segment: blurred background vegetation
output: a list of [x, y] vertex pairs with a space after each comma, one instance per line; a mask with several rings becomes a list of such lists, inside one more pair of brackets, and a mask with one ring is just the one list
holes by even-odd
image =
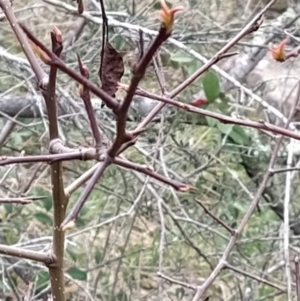
[[[180, 193], [145, 176], [112, 165], [96, 187], [80, 213], [76, 228], [67, 233], [65, 267], [68, 300], [190, 300], [194, 290], [158, 278], [157, 271], [192, 285], [202, 284], [218, 262], [231, 235], [206, 214], [197, 201], [198, 199], [217, 216], [233, 228], [237, 226], [248, 207], [266, 169], [274, 143], [271, 136], [238, 126], [225, 125], [215, 120], [168, 107], [146, 130], [135, 145], [126, 151], [125, 156], [132, 161], [151, 166], [159, 173], [195, 186], [198, 190], [194, 193]], [[207, 292], [212, 300], [285, 300], [285, 281], [282, 224], [282, 202], [285, 180], [284, 175], [278, 174], [268, 186], [257, 210], [239, 238], [228, 263], [239, 270], [224, 270]], [[48, 141], [46, 119], [34, 77], [8, 23], [2, 18], [0, 29], [0, 99], [12, 104], [29, 99], [28, 106], [37, 106], [37, 117], [21, 117], [7, 116], [1, 110], [0, 129], [0, 156], [13, 156], [47, 153]], [[52, 207], [49, 165], [39, 163], [4, 166], [0, 168], [0, 197], [29, 195], [46, 197], [27, 206], [0, 204], [0, 242], [41, 251], [50, 249], [52, 227]], [[177, 17], [173, 38], [208, 58], [216, 52], [245, 25], [254, 10], [235, 0], [185, 0], [181, 2], [172, 1], [172, 5], [181, 4], [187, 9]], [[90, 146], [92, 142], [91, 132], [83, 104], [77, 94], [77, 84], [64, 74], [59, 73], [58, 101], [60, 105], [60, 131], [68, 146]], [[35, 282], [35, 300], [46, 299], [49, 288], [49, 274], [43, 265], [24, 260], [0, 256], [0, 300], [21, 296], [30, 280]], [[27, 25], [35, 35], [50, 46], [50, 26], [55, 24], [66, 36], [78, 20], [77, 16], [46, 1], [14, 0], [14, 9], [18, 20]], [[219, 75], [210, 70], [179, 95], [179, 101], [189, 103], [198, 98], [204, 97], [211, 101], [206, 108], [215, 112], [240, 115], [259, 120], [255, 108], [239, 105], [236, 91], [222, 93]], [[63, 58], [71, 67], [77, 68], [76, 53], [88, 67], [93, 81], [97, 83], [101, 46], [101, 26], [88, 20], [80, 37], [64, 51]], [[105, 0], [106, 10], [115, 19], [126, 24], [139, 25], [154, 31], [159, 26], [157, 1]], [[167, 90], [171, 91], [203, 64], [174, 45], [166, 43], [160, 54]], [[138, 53], [138, 45], [134, 33], [127, 28], [110, 27], [110, 42], [124, 54], [125, 74], [121, 82], [128, 83], [130, 79], [130, 69]], [[299, 214], [298, 189], [298, 173], [293, 178], [291, 206], [291, 260], [298, 250], [300, 230], [297, 223]], [[115, 133], [114, 118], [107, 108], [102, 109], [95, 98], [95, 107], [100, 127], [110, 139]], [[94, 162], [64, 162], [66, 187], [94, 164]], [[153, 66], [150, 66], [140, 86], [152, 92], [160, 93]], [[145, 99], [137, 98], [128, 123], [132, 129], [147, 114], [140, 109]], [[86, 12], [98, 18], [99, 13], [96, 1], [85, 1]], [[82, 188], [71, 196], [69, 207], [79, 198]], [[283, 148], [278, 166], [285, 166], [285, 153]], [[240, 44], [234, 48], [239, 51], [248, 46]], [[267, 22], [278, 16], [274, 12]], [[267, 280], [269, 284], [256, 280], [259, 278]], [[75, 5], [70, 0], [64, 4]]]

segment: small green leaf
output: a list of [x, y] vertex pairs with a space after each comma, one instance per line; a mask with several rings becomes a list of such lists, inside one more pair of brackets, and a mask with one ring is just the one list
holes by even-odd
[[207, 71], [203, 77], [202, 82], [205, 95], [208, 101], [211, 102], [215, 101], [218, 97], [220, 93], [220, 88], [219, 79], [215, 72], [211, 71]]
[[82, 227], [86, 225], [86, 221], [82, 218], [79, 216], [78, 216], [75, 223], [78, 228]]
[[41, 290], [42, 289], [47, 286], [48, 282], [49, 282], [50, 276], [48, 272], [46, 271], [40, 271], [37, 276], [36, 287], [37, 291]]
[[236, 144], [246, 146], [250, 144], [250, 138], [249, 136], [243, 128], [243, 127], [235, 125], [234, 125], [229, 135], [229, 136]]
[[77, 254], [72, 251], [68, 248], [66, 250], [67, 253], [74, 262], [78, 261], [77, 260]]
[[79, 269], [80, 268], [74, 267], [72, 267], [67, 270], [67, 274], [71, 276], [72, 278], [77, 280], [86, 281], [87, 279], [87, 272], [84, 271]]
[[45, 199], [41, 200], [41, 203], [43, 207], [44, 207], [46, 211], [50, 211], [52, 208], [53, 203], [52, 200], [51, 196], [47, 196]]
[[227, 135], [232, 131], [233, 125], [231, 124], [226, 124], [219, 122], [217, 125], [217, 127], [220, 131], [222, 133], [226, 135]]
[[176, 289], [176, 293], [175, 293], [178, 300], [182, 300], [182, 299], [184, 296], [185, 292], [183, 288], [181, 287]]
[[[192, 64], [188, 64], [186, 67], [187, 72], [189, 76], [193, 74], [199, 69], [200, 69], [202, 65], [200, 61], [194, 60], [193, 59]], [[196, 82], [193, 83], [197, 85], [197, 80]], [[199, 81], [199, 85], [200, 83], [200, 79], [198, 79]]]
[[43, 224], [47, 224], [52, 225], [52, 218], [47, 214], [42, 212], [38, 212], [34, 214], [34, 216], [37, 220]]
[[36, 205], [44, 209], [46, 209], [46, 211], [50, 211], [52, 208], [52, 197], [48, 190], [44, 190], [46, 189], [39, 187], [37, 187], [32, 190], [32, 195], [35, 196], [41, 196], [46, 197], [39, 201], [36, 201], [35, 203]]
[[99, 264], [101, 262], [102, 256], [101, 251], [100, 253], [99, 248], [96, 248], [95, 259], [96, 264]]
[[122, 289], [117, 295], [115, 299], [115, 300], [122, 301], [127, 301], [128, 299], [127, 295]]
[[212, 128], [216, 126], [217, 125], [218, 121], [217, 119], [206, 116], [205, 116], [208, 126]]
[[13, 205], [8, 203], [6, 204], [4, 204], [5, 211], [9, 214], [12, 213], [13, 207]]
[[10, 138], [12, 142], [13, 145], [18, 145], [22, 143], [23, 141], [21, 134], [18, 132], [13, 132], [10, 136]]
[[173, 53], [170, 58], [171, 62], [172, 61], [180, 64], [185, 63], [185, 64], [190, 63], [194, 61], [194, 58], [192, 57], [188, 54], [184, 52], [180, 51]]

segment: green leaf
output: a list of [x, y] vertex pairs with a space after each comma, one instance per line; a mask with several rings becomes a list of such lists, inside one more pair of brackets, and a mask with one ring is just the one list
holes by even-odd
[[43, 212], [38, 212], [34, 214], [34, 216], [37, 220], [43, 224], [47, 224], [52, 225], [52, 218], [47, 214]]
[[175, 293], [178, 300], [182, 300], [182, 299], [184, 296], [185, 292], [183, 288], [181, 287], [179, 288], [177, 288]]
[[48, 272], [46, 271], [40, 271], [37, 276], [36, 286], [36, 290], [39, 291], [43, 289], [45, 287], [46, 287], [50, 279], [50, 276]]
[[4, 204], [5, 211], [9, 214], [12, 213], [13, 209], [13, 205], [8, 203], [6, 204]]
[[46, 211], [50, 211], [52, 208], [53, 203], [52, 200], [51, 196], [47, 196], [46, 198], [40, 201], [42, 205]]
[[117, 35], [114, 39], [114, 45], [116, 50], [121, 50], [124, 46], [126, 44], [124, 39], [121, 35]]
[[115, 300], [122, 301], [127, 301], [128, 299], [127, 295], [122, 289], [117, 295], [115, 299]]
[[10, 136], [10, 138], [12, 142], [13, 145], [18, 145], [22, 143], [23, 141], [21, 134], [18, 132], [13, 132]]
[[47, 211], [50, 211], [52, 208], [53, 203], [52, 202], [52, 197], [50, 193], [46, 190], [45, 189], [40, 187], [37, 187], [32, 190], [32, 195], [35, 196], [41, 196], [46, 197], [41, 200], [34, 203]]
[[209, 127], [213, 128], [214, 127], [217, 125], [218, 121], [217, 119], [206, 116], [205, 117]]
[[[188, 64], [186, 67], [187, 72], [189, 76], [193, 74], [199, 69], [200, 69], [202, 65], [200, 61], [194, 60], [192, 64]], [[196, 85], [197, 85], [197, 80], [193, 83]], [[199, 81], [199, 85], [200, 83], [200, 79], [198, 79]]]
[[171, 62], [172, 61], [180, 64], [185, 63], [185, 64], [190, 63], [194, 61], [194, 58], [192, 57], [188, 54], [184, 52], [180, 51], [173, 53], [170, 58]]
[[79, 269], [80, 268], [74, 267], [72, 267], [67, 270], [67, 274], [71, 276], [72, 278], [77, 280], [86, 281], [87, 279], [87, 272], [84, 271]]
[[79, 216], [78, 216], [75, 223], [78, 228], [82, 227], [86, 225], [86, 221], [82, 218]]
[[220, 88], [219, 79], [215, 72], [211, 71], [207, 71], [203, 77], [202, 82], [205, 95], [208, 101], [211, 102], [215, 101], [218, 97], [220, 93]]
[[219, 122], [217, 125], [217, 127], [220, 131], [222, 133], [226, 135], [227, 135], [232, 131], [233, 125], [231, 124], [226, 124]]
[[229, 135], [229, 136], [236, 144], [245, 146], [250, 145], [250, 138], [248, 134], [246, 132], [243, 127], [235, 125], [234, 125]]
[[95, 259], [96, 264], [99, 264], [101, 262], [102, 256], [101, 251], [100, 253], [99, 248], [96, 248]]
[[67, 253], [74, 262], [78, 261], [77, 260], [77, 254], [72, 251], [68, 248], [66, 250]]

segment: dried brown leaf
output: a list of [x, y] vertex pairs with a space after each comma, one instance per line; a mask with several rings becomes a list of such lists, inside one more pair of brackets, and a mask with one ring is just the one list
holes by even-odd
[[124, 65], [122, 55], [116, 50], [114, 48], [110, 43], [106, 43], [104, 47], [103, 57], [102, 61], [102, 65], [99, 71], [99, 76], [101, 80], [102, 85], [102, 89], [111, 96], [114, 97], [117, 90], [117, 86], [121, 79], [124, 73]]

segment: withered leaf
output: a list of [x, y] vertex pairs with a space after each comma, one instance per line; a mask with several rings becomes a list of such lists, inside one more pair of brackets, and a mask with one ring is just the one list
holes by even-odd
[[121, 79], [124, 73], [124, 67], [122, 55], [118, 52], [114, 48], [111, 44], [107, 42], [104, 47], [102, 62], [102, 66], [100, 66], [99, 75], [102, 84], [101, 88], [107, 93], [114, 98], [117, 90], [117, 84]]

